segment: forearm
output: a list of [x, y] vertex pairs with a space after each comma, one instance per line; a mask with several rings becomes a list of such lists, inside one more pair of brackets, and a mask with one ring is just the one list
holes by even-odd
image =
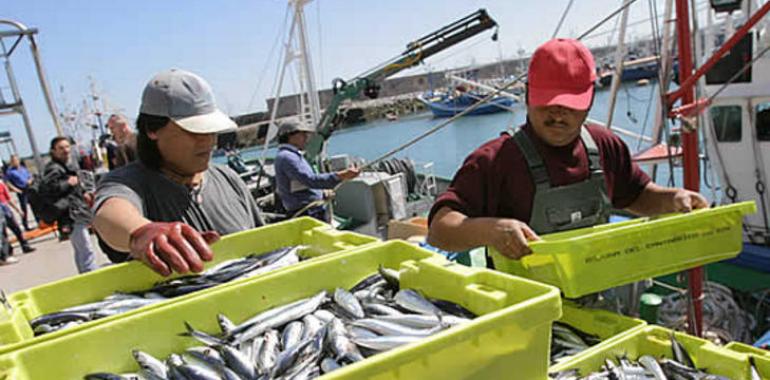
[[639, 196], [626, 210], [638, 216], [647, 216], [668, 213], [676, 211], [674, 203], [674, 198], [677, 193], [678, 189], [674, 188], [662, 187], [650, 181]]
[[488, 233], [493, 227], [498, 218], [472, 218], [452, 209], [445, 207], [438, 211], [431, 222], [427, 239], [428, 243], [434, 246], [445, 250], [459, 252], [490, 244]]
[[99, 208], [94, 216], [93, 225], [99, 235], [109, 246], [118, 251], [127, 252], [129, 251], [130, 236], [132, 232], [141, 226], [150, 222], [148, 219], [144, 218], [136, 207], [128, 201], [117, 197], [113, 197], [104, 202]]

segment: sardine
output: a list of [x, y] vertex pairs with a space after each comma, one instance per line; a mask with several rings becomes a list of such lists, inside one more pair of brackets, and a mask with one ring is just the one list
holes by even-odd
[[370, 338], [357, 338], [353, 340], [356, 345], [377, 351], [385, 351], [407, 344], [419, 341], [422, 337], [412, 336], [380, 336], [382, 337]]
[[327, 327], [327, 338], [330, 344], [331, 350], [335, 355], [335, 359], [338, 361], [344, 359], [354, 362], [363, 360], [363, 357], [358, 349], [353, 342], [349, 340], [346, 334], [346, 330], [344, 325], [340, 319], [336, 318], [331, 321]]
[[302, 340], [304, 326], [302, 322], [297, 321], [293, 321], [286, 325], [282, 333], [282, 348], [287, 349], [296, 345]]
[[133, 350], [132, 354], [135, 360], [140, 367], [147, 372], [153, 375], [162, 379], [166, 378], [168, 373], [168, 368], [166, 364], [152, 356], [146, 353], [139, 350]]
[[421, 314], [428, 315], [440, 315], [444, 313], [432, 303], [419, 294], [417, 291], [410, 289], [402, 289], [394, 297], [395, 302], [400, 306], [410, 311]]
[[238, 350], [230, 346], [222, 345], [218, 346], [218, 350], [228, 367], [240, 376], [249, 379], [255, 378], [257, 371], [250, 357], [245, 356]]
[[279, 335], [277, 331], [273, 330], [269, 330], [263, 335], [264, 342], [261, 350], [258, 356], [257, 365], [257, 369], [260, 374], [268, 374], [275, 365], [279, 351]]
[[341, 288], [337, 288], [334, 293], [334, 301], [347, 312], [352, 316], [356, 318], [364, 318], [365, 315], [363, 309], [358, 300], [358, 299], [349, 292]]

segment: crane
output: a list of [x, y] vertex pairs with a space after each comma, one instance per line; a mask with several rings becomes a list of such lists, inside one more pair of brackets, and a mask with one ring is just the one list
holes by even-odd
[[[332, 81], [332, 90], [334, 95], [330, 103], [326, 108], [316, 128], [316, 133], [306, 145], [306, 159], [320, 168], [326, 142], [339, 123], [340, 119], [338, 112], [341, 104], [346, 100], [356, 98], [361, 94], [372, 99], [379, 97], [380, 83], [384, 80], [406, 69], [417, 65], [427, 58], [489, 29], [496, 27], [497, 23], [489, 16], [485, 9], [480, 9], [475, 12], [407, 44], [405, 49], [401, 54], [382, 64], [370, 70], [347, 81], [337, 78]], [[491, 38], [497, 41], [497, 31]]]

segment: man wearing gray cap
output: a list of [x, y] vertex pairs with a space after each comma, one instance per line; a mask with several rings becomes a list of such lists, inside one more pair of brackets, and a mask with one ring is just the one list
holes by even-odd
[[334, 173], [315, 173], [303, 156], [302, 151], [313, 132], [312, 128], [296, 123], [286, 122], [279, 126], [278, 135], [279, 149], [275, 160], [276, 186], [278, 195], [288, 216], [293, 216], [297, 214], [310, 216], [323, 221], [328, 221], [329, 217], [323, 204], [311, 208], [309, 204], [323, 199], [324, 194], [320, 189], [329, 189], [333, 188], [342, 181], [354, 178], [359, 175], [359, 169], [351, 168]]
[[170, 275], [173, 271], [184, 273], [189, 271], [200, 272], [203, 268], [202, 261], [212, 260], [213, 254], [209, 247], [219, 236], [264, 225], [260, 211], [242, 180], [228, 168], [208, 164], [219, 133], [236, 128], [235, 122], [216, 108], [211, 88], [201, 77], [189, 72], [174, 69], [156, 74], [145, 87], [137, 121], [137, 152], [139, 160], [109, 173], [98, 185], [93, 209], [95, 213], [94, 225], [100, 237], [115, 252], [107, 252], [112, 261], [124, 261], [130, 258], [140, 260], [161, 275]]

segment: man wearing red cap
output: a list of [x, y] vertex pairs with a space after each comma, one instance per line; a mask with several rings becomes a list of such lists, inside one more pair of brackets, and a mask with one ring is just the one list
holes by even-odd
[[575, 39], [554, 39], [539, 47], [531, 59], [528, 74], [527, 103], [527, 123], [511, 135], [505, 134], [484, 144], [468, 156], [446, 192], [439, 196], [431, 210], [428, 242], [437, 247], [452, 251], [463, 251], [481, 246], [492, 246], [509, 258], [518, 259], [531, 252], [526, 242], [540, 239], [537, 235], [589, 226], [607, 222], [611, 208], [624, 209], [638, 215], [651, 215], [707, 207], [707, 201], [700, 194], [683, 189], [662, 187], [655, 184], [632, 160], [627, 146], [607, 128], [585, 123], [594, 96], [595, 64], [591, 52]]

